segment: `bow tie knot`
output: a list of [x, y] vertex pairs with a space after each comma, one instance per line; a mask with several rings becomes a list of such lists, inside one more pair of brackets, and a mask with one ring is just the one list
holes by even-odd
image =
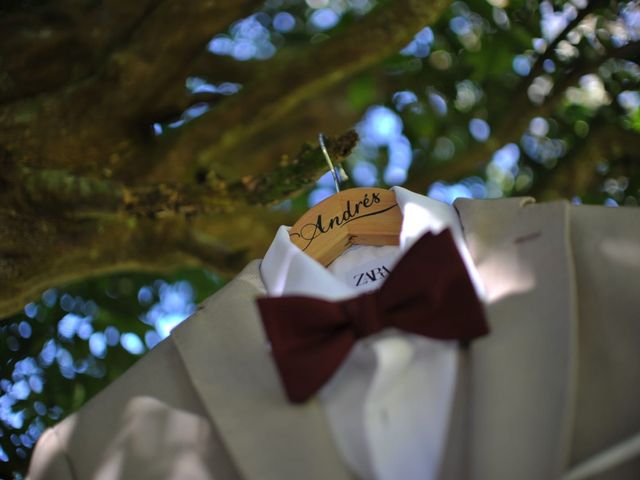
[[385, 327], [384, 322], [384, 317], [378, 301], [378, 296], [373, 293], [366, 293], [344, 301], [342, 304], [345, 314], [351, 324], [356, 338], [363, 338], [377, 333]]
[[267, 336], [271, 342], [274, 359], [289, 399], [294, 402], [304, 402], [329, 380], [345, 358], [356, 341], [390, 327], [435, 339], [468, 341], [488, 333], [484, 312], [450, 232], [446, 230], [437, 235], [427, 233], [414, 244], [399, 261], [379, 289], [343, 301], [333, 302], [307, 297], [275, 297], [258, 299], [258, 304]]

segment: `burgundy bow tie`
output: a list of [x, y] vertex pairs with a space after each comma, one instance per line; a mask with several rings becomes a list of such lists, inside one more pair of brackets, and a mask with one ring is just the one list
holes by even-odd
[[304, 402], [329, 380], [345, 358], [357, 340], [390, 327], [436, 339], [447, 340], [470, 340], [489, 333], [483, 310], [449, 230], [445, 230], [436, 236], [428, 232], [416, 242], [399, 261], [380, 289], [342, 301], [332, 302], [314, 298], [299, 296], [259, 298], [258, 303], [266, 333], [271, 343], [273, 356], [290, 402]]

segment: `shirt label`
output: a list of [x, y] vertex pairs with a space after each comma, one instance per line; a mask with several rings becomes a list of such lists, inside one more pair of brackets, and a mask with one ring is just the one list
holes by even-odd
[[384, 281], [390, 274], [396, 260], [396, 255], [372, 259], [368, 262], [359, 265], [353, 268], [346, 273], [346, 281], [355, 288], [366, 290], [372, 290], [380, 287]]

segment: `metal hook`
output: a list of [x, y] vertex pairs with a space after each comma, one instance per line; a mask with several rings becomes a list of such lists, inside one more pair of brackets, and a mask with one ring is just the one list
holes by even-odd
[[323, 154], [326, 160], [333, 177], [336, 193], [340, 193], [340, 177], [336, 169], [331, 160], [324, 142], [324, 134], [319, 132], [319, 143]]

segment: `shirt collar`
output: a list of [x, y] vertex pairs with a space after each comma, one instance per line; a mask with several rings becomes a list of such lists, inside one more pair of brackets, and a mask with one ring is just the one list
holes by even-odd
[[[270, 296], [295, 295], [302, 295], [331, 300], [340, 300], [354, 296], [361, 292], [337, 278], [327, 269], [291, 242], [288, 233], [290, 227], [280, 226], [272, 243], [261, 262], [260, 269], [263, 281]], [[410, 191], [401, 187], [391, 187], [403, 216], [399, 247], [401, 252], [406, 251], [416, 240], [429, 231], [437, 234], [445, 228], [450, 228], [461, 255], [466, 265], [477, 292], [482, 299], [483, 289], [477, 272], [464, 242], [461, 225], [456, 211], [453, 206]]]

